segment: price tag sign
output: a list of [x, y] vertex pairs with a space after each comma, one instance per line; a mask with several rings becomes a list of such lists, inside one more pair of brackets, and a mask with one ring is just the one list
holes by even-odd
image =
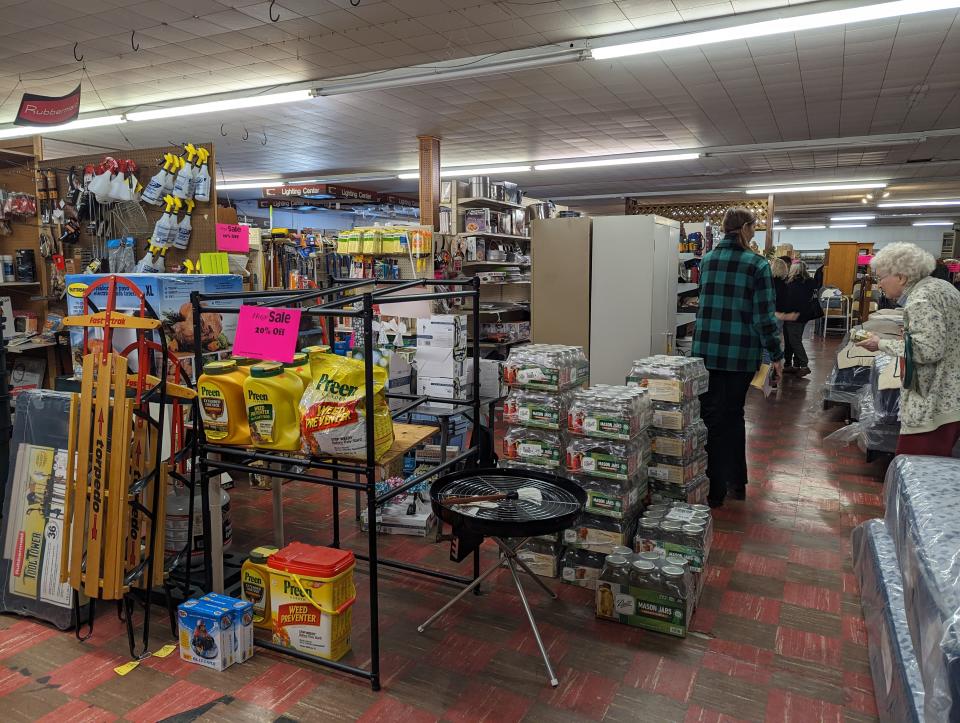
[[222, 224], [218, 223], [216, 226], [216, 247], [218, 251], [238, 253], [248, 253], [250, 248], [249, 235], [249, 227], [235, 224]]
[[233, 352], [234, 356], [251, 358], [286, 363], [293, 361], [299, 329], [301, 313], [299, 309], [263, 307], [242, 305], [240, 309]]

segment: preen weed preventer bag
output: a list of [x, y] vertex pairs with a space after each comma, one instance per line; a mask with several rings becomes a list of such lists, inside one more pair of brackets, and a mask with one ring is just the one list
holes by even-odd
[[[335, 457], [364, 460], [366, 452], [365, 419], [365, 385], [364, 362], [329, 354], [317, 361], [318, 375], [310, 388], [305, 391], [300, 404], [302, 438], [305, 451], [314, 456], [323, 457]], [[394, 438], [393, 425], [386, 397], [387, 372], [381, 367], [374, 367], [374, 407], [375, 455], [378, 460], [391, 448]]]

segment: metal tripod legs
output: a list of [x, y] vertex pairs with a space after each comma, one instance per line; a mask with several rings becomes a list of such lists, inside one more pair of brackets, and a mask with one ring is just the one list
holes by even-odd
[[527, 541], [527, 538], [512, 548], [499, 538], [493, 538], [504, 554], [505, 559], [488, 569], [462, 590], [426, 621], [418, 627], [418, 631], [422, 633], [431, 624], [461, 599], [465, 597], [485, 579], [501, 568], [505, 564], [510, 571], [536, 642], [543, 658], [552, 687], [556, 687], [559, 681], [553, 669], [545, 646], [539, 633], [533, 614], [517, 572], [517, 566], [527, 573], [548, 595], [555, 599], [557, 595], [550, 590], [529, 568], [522, 560], [517, 557], [517, 553]]

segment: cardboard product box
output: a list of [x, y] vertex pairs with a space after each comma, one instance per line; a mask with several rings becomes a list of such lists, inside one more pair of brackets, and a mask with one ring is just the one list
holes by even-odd
[[565, 530], [563, 540], [565, 545], [581, 548], [606, 555], [611, 553], [613, 546], [632, 546], [637, 522], [637, 516], [621, 519], [589, 514], [582, 514], [576, 527]]
[[647, 469], [650, 478], [676, 485], [683, 485], [701, 476], [705, 473], [707, 462], [707, 456], [704, 452], [691, 459], [678, 458], [654, 454]]
[[428, 318], [421, 318], [417, 320], [417, 347], [441, 347], [466, 348], [467, 342], [467, 315], [434, 315]]
[[224, 670], [235, 662], [234, 649], [233, 616], [225, 607], [197, 599], [192, 599], [178, 605], [178, 637], [180, 656], [184, 661], [193, 663], [219, 671]]
[[670, 595], [655, 589], [648, 589], [616, 584], [603, 580], [598, 580], [595, 593], [596, 617], [679, 637], [686, 637], [693, 608], [692, 601]]
[[698, 398], [681, 403], [673, 403], [657, 401], [652, 402], [653, 411], [652, 426], [657, 429], [663, 429], [677, 431], [683, 430], [693, 424], [700, 416], [700, 406]]
[[208, 593], [199, 599], [215, 605], [219, 605], [227, 609], [231, 614], [234, 639], [235, 662], [244, 662], [253, 656], [254, 646], [253, 603], [248, 601], [216, 593]]
[[492, 218], [493, 212], [489, 209], [470, 209], [464, 212], [464, 228], [466, 232], [471, 233], [488, 232], [492, 231]]
[[[194, 352], [192, 313], [190, 295], [192, 291], [211, 293], [242, 292], [242, 279], [239, 275], [182, 274], [124, 274], [123, 276], [143, 291], [147, 301], [162, 321], [168, 348], [171, 352]], [[202, 315], [202, 350], [206, 355], [231, 351], [236, 332], [237, 315], [210, 312]], [[88, 286], [105, 277], [97, 274], [66, 275], [66, 301], [68, 315], [83, 314], [83, 293]], [[70, 337], [76, 375], [81, 372], [83, 328], [71, 328]], [[139, 308], [139, 300], [124, 286], [117, 286], [117, 309], [128, 312]], [[135, 332], [131, 330], [115, 330], [113, 336], [113, 348], [120, 351], [135, 340]], [[95, 291], [91, 300], [99, 309], [105, 308], [107, 289], [105, 285]], [[236, 302], [226, 301], [208, 302], [210, 306], [230, 306]], [[100, 330], [92, 330], [93, 337], [101, 337]]]
[[467, 352], [466, 347], [418, 347], [415, 357], [414, 362], [418, 375], [429, 377], [461, 378], [465, 376], [465, 363]]
[[3, 321], [2, 334], [3, 338], [8, 339], [13, 337], [15, 333], [14, 328], [14, 321], [11, 297], [5, 296], [0, 296], [0, 313], [3, 317]]
[[680, 501], [690, 504], [706, 504], [709, 491], [709, 480], [704, 474], [686, 484], [678, 485], [653, 479], [649, 482], [651, 494], [651, 499], [654, 503]]
[[577, 548], [567, 547], [561, 560], [561, 580], [565, 583], [595, 590], [597, 581], [604, 563], [605, 553]]
[[[436, 529], [437, 519], [429, 508], [425, 510], [418, 509], [416, 514], [412, 515], [406, 514], [407, 504], [402, 505], [387, 505], [376, 517], [376, 529], [378, 534], [402, 535], [420, 537], [427, 537]], [[363, 509], [361, 513], [361, 531], [368, 531], [368, 519], [367, 510]]]
[[[418, 376], [418, 395], [442, 398], [454, 400], [464, 400], [470, 395], [470, 388], [465, 377], [457, 377], [451, 378]], [[459, 403], [449, 403], [436, 402], [431, 405], [443, 409], [454, 409]]]
[[[374, 349], [374, 363], [386, 368], [388, 377], [386, 389], [387, 393], [406, 394], [411, 394], [413, 376], [411, 364], [409, 360], [413, 352], [402, 349], [396, 349], [388, 347]], [[398, 399], [389, 399], [388, 403], [391, 409], [396, 409], [406, 404], [410, 400]], [[364, 356], [363, 348], [356, 347], [349, 354], [353, 359], [363, 360]]]
[[[507, 387], [503, 380], [503, 370], [504, 364], [501, 360], [487, 359], [479, 359], [481, 397], [488, 399], [499, 398], [506, 395]], [[468, 358], [465, 362], [465, 372], [468, 382], [472, 382], [473, 358]]]
[[590, 514], [619, 519], [636, 517], [640, 510], [642, 500], [647, 496], [648, 484], [645, 474], [626, 481], [609, 480], [581, 475], [569, 475], [569, 478], [578, 483], [585, 490], [587, 498], [583, 511]]
[[[535, 575], [548, 578], [557, 578], [560, 573], [560, 562], [564, 550], [563, 546], [552, 542], [539, 539], [532, 539], [525, 544], [517, 554], [518, 558], [524, 562]], [[505, 557], [501, 550], [500, 557]]]

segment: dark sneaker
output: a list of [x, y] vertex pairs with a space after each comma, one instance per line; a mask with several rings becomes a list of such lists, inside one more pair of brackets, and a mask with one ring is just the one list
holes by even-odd
[[723, 506], [723, 501], [708, 500], [708, 504], [710, 508], [718, 508]]
[[797, 375], [803, 377], [812, 373], [809, 367], [803, 367], [796, 370]]
[[743, 501], [746, 497], [746, 493], [745, 488], [741, 488], [737, 489], [730, 489], [727, 496], [734, 500], [739, 501]]

